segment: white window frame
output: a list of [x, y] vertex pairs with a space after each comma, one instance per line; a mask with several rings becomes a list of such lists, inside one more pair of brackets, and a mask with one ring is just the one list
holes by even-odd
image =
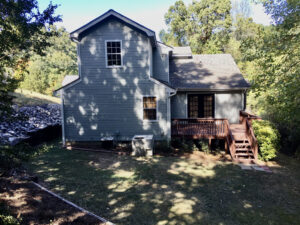
[[[118, 68], [123, 67], [123, 51], [122, 44], [122, 40], [105, 40], [105, 60], [106, 68]], [[108, 65], [107, 50], [107, 43], [109, 42], [120, 42], [120, 47], [121, 53], [120, 51], [121, 57], [121, 65], [114, 65], [110, 66]]]
[[[158, 97], [154, 95], [143, 95], [142, 98], [142, 114], [143, 118], [142, 116], [144, 122], [157, 122], [158, 120]], [[144, 105], [143, 103], [144, 97], [155, 97], [156, 101], [156, 109], [155, 107], [156, 111], [156, 119], [154, 120], [144, 119]]]

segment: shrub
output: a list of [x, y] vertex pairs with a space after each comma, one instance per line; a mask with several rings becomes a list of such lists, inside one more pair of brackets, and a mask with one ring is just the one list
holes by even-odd
[[206, 139], [199, 139], [201, 140], [197, 140], [196, 143], [197, 146], [199, 150], [205, 152], [205, 153], [209, 153], [210, 151], [208, 143], [208, 140]]
[[1, 215], [0, 213], [0, 224], [3, 225], [18, 225], [20, 224], [18, 220], [12, 216], [8, 215]]
[[164, 140], [160, 141], [156, 141], [155, 143], [155, 147], [154, 145], [155, 152], [168, 153], [170, 153], [172, 150], [167, 140]]
[[295, 152], [295, 157], [298, 159], [300, 159], [300, 146], [298, 146]]
[[181, 148], [182, 147], [183, 139], [179, 138], [172, 138], [171, 141], [171, 146], [175, 148]]
[[260, 152], [259, 153], [260, 159], [267, 161], [272, 159], [276, 157], [279, 149], [279, 145], [280, 137], [279, 133], [275, 127], [268, 121], [253, 121], [252, 124], [254, 131], [256, 137], [258, 142]]
[[19, 218], [19, 220], [12, 216], [10, 214], [8, 207], [2, 203], [0, 205], [0, 225], [19, 225], [21, 220]]
[[4, 171], [19, 167], [21, 166], [22, 162], [27, 161], [32, 158], [35, 157], [43, 152], [47, 151], [55, 146], [49, 144], [45, 145], [35, 146], [36, 147], [31, 146], [28, 144], [24, 143], [20, 143], [20, 144], [13, 146], [1, 146], [0, 144], [0, 170]]
[[194, 144], [193, 140], [184, 140], [182, 144], [182, 150], [185, 152], [190, 152], [194, 151], [195, 147], [197, 149], [196, 145]]

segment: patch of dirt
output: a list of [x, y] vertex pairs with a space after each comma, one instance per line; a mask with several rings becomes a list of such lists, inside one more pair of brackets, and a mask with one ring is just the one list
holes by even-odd
[[226, 152], [214, 153], [205, 153], [201, 151], [195, 151], [192, 153], [186, 153], [182, 156], [184, 157], [196, 160], [200, 160], [204, 162], [210, 161], [213, 162], [221, 161], [224, 162], [232, 162], [230, 155], [225, 153]]
[[67, 224], [84, 225], [92, 224], [95, 225], [105, 225], [101, 221], [67, 204], [61, 200], [40, 189], [30, 182], [10, 177], [0, 177], [0, 203], [3, 203], [8, 206], [12, 214], [13, 215], [18, 218], [22, 218], [21, 224], [44, 224], [67, 225]]

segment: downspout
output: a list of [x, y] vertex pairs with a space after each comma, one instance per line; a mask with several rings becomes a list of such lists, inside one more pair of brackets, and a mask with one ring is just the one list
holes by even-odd
[[63, 147], [65, 147], [65, 128], [64, 124], [65, 126], [64, 113], [64, 97], [63, 99], [64, 92], [62, 88], [60, 92], [61, 104], [61, 116], [62, 122], [61, 120], [62, 132], [62, 139]]
[[247, 89], [245, 89], [244, 92], [244, 98], [243, 111], [246, 111], [247, 97]]
[[171, 97], [177, 94], [177, 90], [174, 91], [176, 92], [169, 92], [168, 100], [167, 109], [168, 125], [169, 129], [168, 136], [168, 144], [170, 144], [171, 136]]

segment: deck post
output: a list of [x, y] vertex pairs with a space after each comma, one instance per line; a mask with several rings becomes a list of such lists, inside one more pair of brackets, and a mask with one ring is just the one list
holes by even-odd
[[228, 153], [228, 147], [226, 139], [225, 138], [224, 143], [225, 152]]
[[209, 150], [211, 151], [212, 150], [211, 147], [211, 140], [213, 139], [209, 138]]

